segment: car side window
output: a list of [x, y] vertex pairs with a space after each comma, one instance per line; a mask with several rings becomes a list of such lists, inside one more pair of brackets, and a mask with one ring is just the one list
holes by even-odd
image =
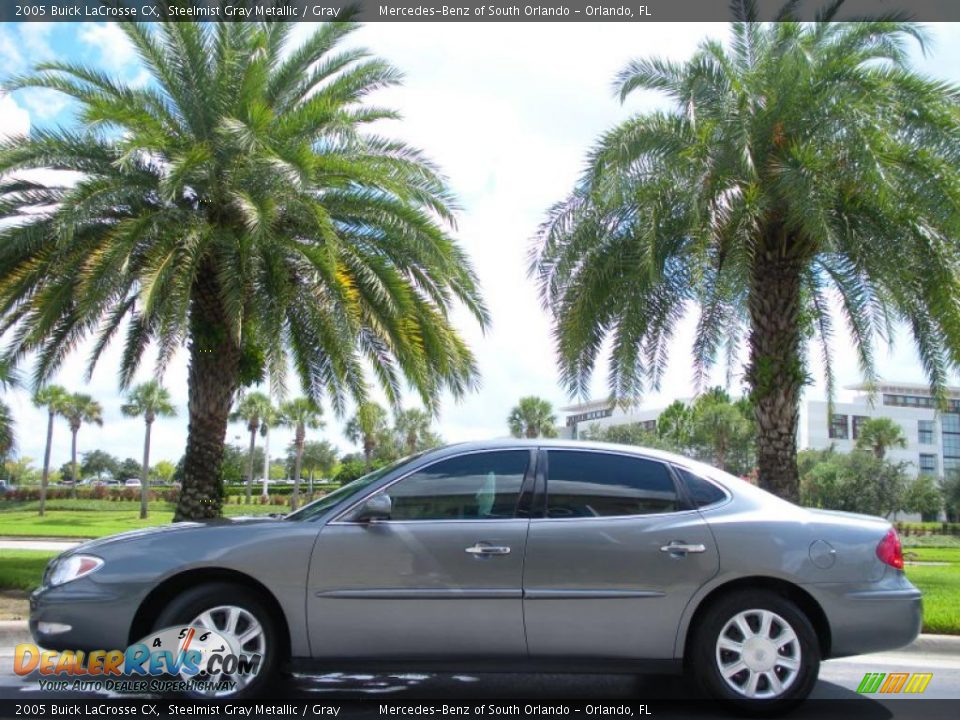
[[689, 497], [694, 507], [701, 508], [714, 504], [726, 499], [726, 493], [714, 484], [698, 476], [683, 468], [676, 468], [680, 475], [686, 488]]
[[523, 481], [530, 459], [529, 450], [472, 453], [437, 462], [401, 480], [387, 489], [392, 501], [391, 520], [452, 520], [501, 519], [514, 517]]
[[665, 464], [656, 461], [616, 454], [581, 451], [552, 451], [548, 451], [547, 518], [624, 516], [671, 512], [682, 509], [674, 482]]

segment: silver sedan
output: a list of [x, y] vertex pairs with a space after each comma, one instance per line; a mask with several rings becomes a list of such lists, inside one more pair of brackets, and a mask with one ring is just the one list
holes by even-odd
[[175, 669], [195, 693], [231, 697], [263, 693], [275, 672], [291, 664], [342, 670], [359, 668], [500, 671], [644, 672], [687, 671], [712, 696], [764, 711], [784, 710], [809, 695], [823, 659], [895, 648], [912, 642], [921, 627], [921, 595], [905, 577], [899, 539], [887, 520], [797, 507], [714, 468], [674, 455], [631, 447], [580, 442], [511, 440], [446, 446], [371, 473], [286, 517], [182, 523], [95, 540], [55, 558], [31, 601], [31, 629], [38, 644], [55, 649], [120, 648], [182, 628], [174, 637], [206, 632], [242, 662], [213, 662], [206, 649], [199, 667]]

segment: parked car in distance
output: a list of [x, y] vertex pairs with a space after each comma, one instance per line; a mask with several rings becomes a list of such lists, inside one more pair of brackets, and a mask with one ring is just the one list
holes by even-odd
[[215, 631], [254, 669], [244, 674], [211, 670], [209, 678], [237, 683], [221, 696], [258, 694], [279, 668], [291, 664], [333, 669], [631, 672], [686, 670], [708, 695], [766, 713], [786, 710], [810, 694], [822, 660], [899, 647], [913, 641], [921, 626], [921, 594], [905, 577], [897, 532], [882, 518], [799, 508], [722, 471], [676, 455], [639, 448], [578, 441], [506, 440], [448, 446], [410, 457], [366, 475], [285, 517], [181, 523], [99, 539], [72, 549], [52, 561], [31, 601], [30, 629], [39, 645], [56, 649], [120, 648], [162, 629], [191, 625]]
[[136, 478], [129, 478], [124, 482], [124, 486], [129, 487], [141, 487], [141, 480]]

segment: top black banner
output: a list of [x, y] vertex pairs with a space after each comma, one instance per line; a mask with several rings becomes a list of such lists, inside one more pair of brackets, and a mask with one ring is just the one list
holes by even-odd
[[920, 21], [960, 21], [960, 0], [801, 0], [784, 4], [786, 0], [629, 0], [596, 0], [589, 2], [574, 0], [542, 0], [535, 3], [467, 0], [243, 0], [0, 0], [0, 22], [163, 21], [301, 21], [314, 22], [350, 19], [365, 22], [653, 22], [730, 21], [751, 11], [749, 18], [760, 21], [800, 20], [807, 21], [826, 19], [849, 21], [869, 18], [890, 17]]

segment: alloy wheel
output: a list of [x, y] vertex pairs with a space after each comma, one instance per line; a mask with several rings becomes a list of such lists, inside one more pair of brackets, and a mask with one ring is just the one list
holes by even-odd
[[[247, 673], [228, 673], [221, 670], [216, 673], [187, 677], [181, 672], [181, 677], [186, 680], [194, 680], [201, 679], [209, 683], [209, 689], [199, 693], [209, 697], [219, 697], [233, 695], [243, 690], [258, 676], [267, 648], [265, 630], [258, 620], [248, 609], [230, 605], [222, 605], [205, 610], [192, 620], [191, 625], [214, 631], [226, 641], [229, 654], [239, 657], [257, 654], [261, 656], [261, 663], [256, 665], [255, 671]], [[231, 681], [237, 684], [231, 689], [220, 690], [215, 688], [223, 681]]]
[[792, 686], [799, 674], [801, 666], [801, 647], [796, 632], [783, 617], [767, 609], [748, 609], [735, 614], [724, 626], [717, 639], [715, 656], [718, 670], [727, 685], [739, 695], [749, 699], [776, 699]]

